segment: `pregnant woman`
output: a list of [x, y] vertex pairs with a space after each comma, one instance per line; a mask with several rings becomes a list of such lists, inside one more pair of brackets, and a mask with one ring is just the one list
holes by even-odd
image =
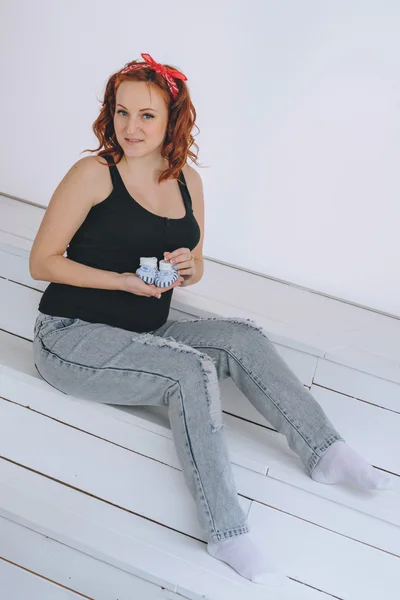
[[[99, 141], [98, 154], [80, 159], [69, 170], [53, 193], [29, 256], [32, 278], [50, 282], [42, 297], [35, 326], [33, 349], [35, 366], [45, 381], [64, 393], [102, 403], [126, 405], [167, 405], [173, 439], [186, 483], [196, 503], [198, 517], [207, 539], [207, 550], [214, 558], [226, 562], [243, 577], [263, 585], [285, 583], [285, 578], [251, 538], [247, 518], [239, 502], [224, 435], [219, 381], [230, 376], [252, 404], [287, 440], [291, 449], [299, 456], [308, 474], [316, 481], [327, 484], [345, 482], [368, 490], [389, 487], [387, 478], [364, 461], [345, 442], [311, 394], [283, 361], [261, 328], [254, 321], [241, 318], [200, 318], [192, 320], [168, 320], [173, 287], [196, 284], [203, 275], [204, 204], [201, 177], [187, 162], [189, 157], [197, 164], [191, 133], [196, 116], [183, 72], [156, 62], [149, 54], [142, 54], [143, 62], [133, 61], [108, 78], [100, 113], [92, 128]], [[171, 286], [164, 288], [144, 282], [135, 274], [142, 256], [170, 261], [180, 276]], [[273, 550], [273, 539], [267, 542]]]

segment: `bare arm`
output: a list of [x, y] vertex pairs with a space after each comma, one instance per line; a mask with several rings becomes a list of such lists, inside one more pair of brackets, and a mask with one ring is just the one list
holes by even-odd
[[85, 157], [74, 164], [57, 187], [51, 199], [40, 226], [32, 247], [29, 260], [29, 270], [33, 279], [71, 285], [81, 287], [118, 290], [123, 289], [124, 275], [115, 272], [103, 270], [87, 266], [63, 256], [70, 241], [85, 219], [95, 201], [99, 178], [99, 169], [105, 168], [98, 164], [95, 157]]

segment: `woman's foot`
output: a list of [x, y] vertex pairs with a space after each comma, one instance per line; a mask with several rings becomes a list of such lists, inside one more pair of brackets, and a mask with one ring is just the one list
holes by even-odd
[[326, 451], [318, 462], [311, 475], [314, 480], [324, 484], [346, 483], [354, 485], [367, 490], [389, 489], [393, 486], [390, 477], [382, 473], [370, 465], [342, 440], [333, 443]]
[[207, 551], [214, 557], [228, 564], [242, 576], [256, 583], [275, 586], [280, 585], [284, 585], [287, 581], [287, 577], [278, 571], [274, 566], [262, 553], [250, 538], [248, 533], [246, 533], [215, 542], [209, 542], [207, 545]]

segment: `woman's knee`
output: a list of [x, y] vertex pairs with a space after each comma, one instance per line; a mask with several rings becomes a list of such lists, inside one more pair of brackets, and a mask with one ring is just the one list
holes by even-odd
[[262, 327], [257, 324], [254, 320], [246, 318], [236, 317], [216, 317], [209, 320], [215, 320], [214, 336], [215, 334], [220, 342], [220, 347], [225, 349], [240, 348], [240, 349], [248, 347], [254, 340], [259, 339], [261, 334], [264, 343], [268, 339]]

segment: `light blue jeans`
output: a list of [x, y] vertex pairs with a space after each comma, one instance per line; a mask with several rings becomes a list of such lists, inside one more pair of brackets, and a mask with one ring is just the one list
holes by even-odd
[[61, 392], [102, 403], [125, 405], [167, 405], [173, 439], [186, 483], [196, 503], [198, 518], [208, 540], [214, 542], [250, 531], [246, 515], [240, 506], [227, 448], [223, 426], [219, 380], [230, 377], [252, 404], [277, 431], [285, 435], [290, 447], [300, 458], [310, 475], [323, 454], [333, 442], [343, 439], [335, 429], [318, 403], [280, 356], [262, 329], [252, 320], [240, 318], [209, 318], [169, 320], [160, 328], [149, 333], [137, 333], [105, 324], [87, 322], [77, 318], [54, 317], [40, 313], [35, 323], [33, 349], [35, 366], [44, 380]]

